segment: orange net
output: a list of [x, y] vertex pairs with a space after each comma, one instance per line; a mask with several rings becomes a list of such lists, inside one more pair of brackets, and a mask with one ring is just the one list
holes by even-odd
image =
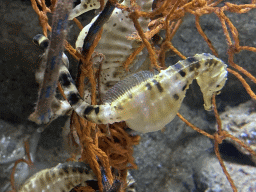
[[[115, 4], [117, 8], [127, 11], [138, 33], [126, 38], [135, 39], [142, 42], [141, 46], [134, 51], [123, 64], [124, 68], [127, 69], [137, 55], [145, 47], [148, 51], [152, 66], [158, 69], [165, 68], [165, 55], [166, 51], [171, 51], [183, 59], [187, 58], [174, 46], [171, 41], [180, 26], [185, 15], [185, 12], [195, 16], [195, 27], [206, 42], [213, 54], [218, 57], [217, 51], [210, 40], [203, 31], [199, 22], [202, 15], [213, 13], [218, 17], [222, 26], [228, 47], [227, 51], [228, 55], [229, 66], [237, 71], [228, 68], [228, 71], [237, 77], [253, 99], [256, 99], [255, 95], [240, 73], [244, 74], [256, 84], [256, 78], [243, 68], [234, 63], [233, 59], [235, 54], [243, 50], [256, 52], [256, 47], [241, 46], [239, 41], [237, 29], [226, 15], [225, 12], [230, 12], [240, 14], [246, 13], [252, 9], [256, 8], [256, 1], [252, 0], [250, 4], [241, 4], [239, 5], [227, 2], [223, 5], [219, 5], [223, 0], [191, 0], [156, 0], [154, 3], [154, 9], [150, 12], [143, 12], [136, 3], [136, 0], [132, 0], [130, 8], [117, 3]], [[111, 166], [119, 171], [121, 180], [125, 181], [126, 173], [127, 169], [136, 168], [132, 154], [133, 153], [132, 146], [139, 143], [139, 136], [131, 136], [124, 131], [125, 123], [116, 123], [107, 127], [107, 125], [97, 125], [86, 120], [73, 113], [71, 117], [71, 126], [76, 130], [82, 147], [81, 156], [81, 161], [87, 162], [97, 176], [100, 189], [102, 192], [103, 188], [101, 181], [101, 172], [98, 160], [104, 168], [110, 184], [113, 182], [113, 176], [110, 168]], [[65, 46], [67, 51], [76, 59], [82, 61], [81, 69], [82, 73], [77, 80], [79, 93], [83, 96], [84, 88], [84, 80], [86, 76], [91, 84], [91, 92], [92, 104], [96, 104], [96, 74], [91, 60], [91, 56], [100, 38], [102, 29], [90, 48], [89, 52], [85, 57], [78, 53], [67, 41]], [[201, 130], [190, 123], [179, 114], [177, 114], [186, 124], [198, 132], [215, 141], [215, 152], [223, 170], [233, 190], [237, 191], [233, 181], [226, 169], [218, 149], [218, 145], [227, 137], [233, 139], [255, 156], [255, 152], [238, 139], [222, 130], [221, 125], [221, 121], [218, 115], [214, 96], [213, 98], [214, 110], [218, 126], [217, 131], [213, 136]], [[40, 24], [42, 27], [44, 35], [47, 36], [47, 31], [51, 30], [46, 13], [48, 12], [53, 13], [56, 1], [51, 0], [51, 6], [47, 7], [44, 0], [31, 0], [32, 6], [39, 17]], [[166, 34], [165, 38], [160, 44], [160, 48], [158, 51], [151, 42], [151, 38], [158, 34], [161, 30], [165, 30]], [[139, 17], [148, 17], [152, 19], [149, 25], [149, 31], [145, 32], [142, 29], [138, 21]], [[81, 30], [82, 26], [78, 20], [73, 20]], [[86, 191], [81, 188], [76, 191]], [[101, 0], [101, 8], [104, 4]], [[126, 167], [129, 162], [130, 167]], [[37, 7], [40, 6], [41, 10]]]

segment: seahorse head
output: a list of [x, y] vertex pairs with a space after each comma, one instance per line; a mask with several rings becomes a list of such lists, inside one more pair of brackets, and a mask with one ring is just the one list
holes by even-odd
[[221, 60], [217, 59], [215, 60], [209, 60], [211, 61], [207, 63], [204, 65], [208, 65], [206, 70], [202, 73], [196, 78], [197, 82], [200, 87], [203, 94], [204, 102], [204, 106], [205, 110], [209, 110], [208, 111], [212, 109], [212, 98], [213, 94], [219, 94], [221, 89], [223, 88], [226, 82], [227, 78], [227, 69], [226, 71], [227, 65], [222, 62]]

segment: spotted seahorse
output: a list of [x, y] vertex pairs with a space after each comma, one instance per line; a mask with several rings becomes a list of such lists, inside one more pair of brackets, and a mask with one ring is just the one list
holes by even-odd
[[96, 178], [91, 169], [87, 169], [89, 168], [84, 163], [80, 162], [70, 162], [68, 163], [60, 164], [57, 166], [50, 169], [45, 169], [41, 171], [34, 175], [30, 178], [20, 187], [19, 192], [27, 192], [32, 191], [36, 192], [47, 191], [53, 191], [58, 192], [65, 191], [69, 191], [77, 185], [82, 184], [83, 186], [87, 186], [86, 185], [85, 181], [90, 180], [95, 180]]
[[115, 85], [106, 93], [106, 96], [102, 105], [91, 105], [87, 103], [81, 98], [71, 77], [67, 68], [63, 64], [61, 67], [59, 80], [62, 85], [65, 94], [68, 99], [68, 101], [77, 114], [93, 122], [100, 124], [105, 124], [123, 121], [125, 121], [130, 128], [137, 131], [146, 133], [156, 131], [162, 129], [165, 125], [173, 120], [180, 107], [186, 92], [193, 80], [196, 79], [203, 94], [205, 110], [211, 110], [212, 106], [211, 97], [223, 88], [227, 79], [227, 65], [221, 60], [210, 54], [205, 53], [201, 54], [197, 54], [175, 64], [162, 71], [158, 74], [154, 74], [148, 71], [143, 71], [136, 73], [131, 76], [126, 78]]
[[[75, 187], [79, 185], [84, 186], [90, 185], [90, 183], [97, 182], [97, 178], [91, 169], [85, 163], [81, 162], [67, 162], [65, 163], [60, 163], [56, 166], [48, 169], [44, 169], [34, 175], [27, 180], [24, 184], [19, 187], [19, 192], [43, 192], [41, 191], [48, 192], [67, 192], [71, 191]], [[134, 185], [135, 181], [127, 171], [127, 180], [126, 191], [136, 192]], [[111, 188], [105, 190], [105, 186], [103, 186], [105, 192], [117, 191], [115, 184], [120, 182], [119, 180], [115, 180]], [[109, 181], [106, 180], [105, 183]], [[105, 175], [102, 176], [105, 177]]]
[[[115, 8], [113, 12], [108, 21], [104, 24], [103, 28], [103, 32], [100, 40], [95, 50], [97, 52], [103, 54], [105, 58], [101, 66], [99, 77], [99, 83], [100, 87], [101, 99], [103, 98], [109, 88], [110, 88], [121, 80], [128, 76], [137, 71], [147, 57], [147, 53], [144, 51], [138, 54], [129, 68], [129, 73], [124, 69], [123, 64], [126, 60], [142, 43], [135, 40], [128, 40], [127, 36], [130, 36], [137, 31], [136, 30], [132, 21], [129, 17], [129, 13], [126, 11], [116, 8]], [[83, 47], [84, 41], [91, 27], [99, 16], [98, 14], [80, 33], [77, 39], [76, 44], [76, 49], [79, 50]], [[142, 11], [148, 12], [152, 10], [152, 0], [138, 0], [137, 3], [141, 8]], [[151, 19], [142, 17], [138, 19], [138, 20], [144, 32], [148, 30], [148, 24]], [[90, 87], [88, 86], [85, 91], [85, 98], [89, 103], [90, 93]], [[125, 0], [120, 4], [130, 7], [130, 0]], [[97, 61], [101, 60], [101, 57], [94, 57], [93, 61], [97, 64]]]

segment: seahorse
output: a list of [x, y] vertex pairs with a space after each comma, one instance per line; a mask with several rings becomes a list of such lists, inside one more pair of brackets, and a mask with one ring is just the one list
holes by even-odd
[[93, 122], [100, 124], [105, 124], [125, 121], [130, 128], [143, 133], [156, 131], [162, 129], [165, 125], [173, 120], [180, 107], [186, 92], [193, 80], [196, 79], [203, 94], [205, 110], [211, 110], [212, 106], [211, 97], [223, 88], [227, 79], [227, 66], [223, 61], [212, 55], [207, 53], [197, 54], [193, 57], [190, 57], [171, 66], [157, 74], [154, 74], [148, 71], [142, 71], [134, 74], [119, 82], [110, 89], [108, 91], [102, 105], [91, 105], [87, 103], [81, 98], [71, 77], [67, 68], [63, 65], [61, 66], [59, 80], [62, 85], [65, 94], [70, 104], [77, 114]]
[[[120, 9], [115, 8], [112, 15], [103, 27], [103, 32], [100, 40], [95, 50], [96, 52], [101, 53], [106, 57], [102, 63], [99, 81], [100, 87], [101, 99], [103, 98], [109, 88], [111, 87], [121, 80], [130, 75], [138, 70], [138, 69], [146, 59], [147, 55], [146, 51], [141, 52], [134, 60], [130, 67], [128, 72], [124, 69], [123, 64], [126, 60], [133, 52], [137, 48], [142, 44], [135, 40], [128, 40], [127, 37], [137, 32], [132, 21], [129, 17], [129, 13]], [[89, 30], [95, 21], [98, 17], [98, 15], [93, 19], [80, 33], [77, 39], [76, 44], [76, 48], [79, 52], [83, 46], [84, 42]], [[152, 10], [152, 0], [138, 0], [137, 3], [141, 8], [142, 11], [148, 12]], [[148, 24], [150, 20], [149, 18], [142, 18], [144, 17], [138, 19], [139, 22], [144, 32], [148, 30]], [[85, 100], [90, 101], [90, 92], [88, 91], [90, 88], [89, 85], [85, 91]], [[121, 4], [130, 7], [130, 0], [124, 0]], [[94, 64], [101, 59], [98, 57], [94, 57]]]
[[96, 180], [96, 178], [94, 174], [91, 169], [88, 168], [85, 163], [79, 162], [70, 162], [61, 164], [59, 164], [55, 167], [49, 169], [45, 169], [37, 173], [31, 177], [19, 188], [19, 192], [28, 192], [32, 191], [36, 192], [49, 191], [60, 192], [65, 191], [69, 191], [73, 188], [79, 184], [86, 186], [86, 181], [91, 180]]
[[[41, 170], [41, 171], [35, 174], [28, 179], [27, 179], [25, 183], [19, 187], [19, 192], [43, 192], [41, 191], [50, 192], [68, 192], [78, 185], [86, 186], [94, 181], [97, 182], [97, 178], [93, 172], [89, 167], [89, 166], [82, 162], [67, 162], [65, 163], [60, 163], [56, 166], [51, 168]], [[127, 172], [127, 181], [126, 191], [136, 192], [135, 187], [134, 189], [135, 182], [131, 175]], [[115, 180], [112, 186], [109, 187], [109, 189], [105, 189], [106, 186], [103, 187], [105, 192], [117, 191], [115, 186], [119, 183], [121, 184], [119, 180]], [[110, 185], [107, 180], [103, 182], [108, 184], [105, 185]], [[104, 173], [101, 177], [105, 177]]]

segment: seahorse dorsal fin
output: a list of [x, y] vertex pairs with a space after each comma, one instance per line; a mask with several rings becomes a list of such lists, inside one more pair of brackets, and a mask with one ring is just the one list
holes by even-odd
[[124, 79], [116, 84], [110, 89], [108, 90], [103, 99], [103, 103], [111, 103], [115, 100], [121, 96], [126, 93], [134, 87], [154, 76], [154, 74], [149, 71], [143, 71], [136, 73]]

